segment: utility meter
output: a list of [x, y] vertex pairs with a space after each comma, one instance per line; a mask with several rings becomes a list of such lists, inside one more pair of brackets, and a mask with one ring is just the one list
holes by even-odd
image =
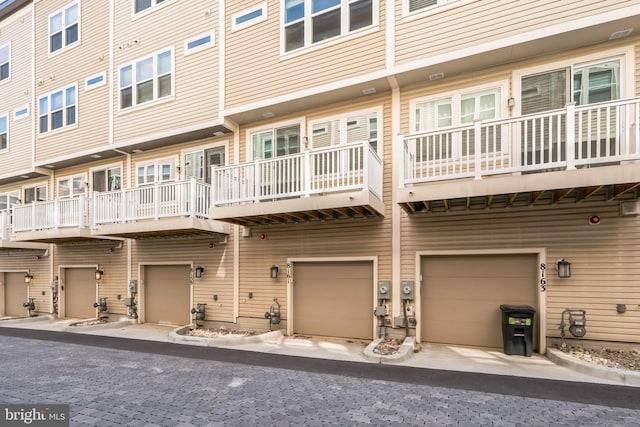
[[401, 284], [401, 299], [404, 300], [413, 300], [414, 298], [414, 294], [415, 282], [413, 281], [402, 281]]
[[378, 299], [390, 299], [391, 291], [391, 282], [387, 281], [379, 281], [378, 284]]
[[131, 294], [136, 293], [137, 293], [138, 281], [136, 280], [130, 280], [129, 285], [129, 291]]

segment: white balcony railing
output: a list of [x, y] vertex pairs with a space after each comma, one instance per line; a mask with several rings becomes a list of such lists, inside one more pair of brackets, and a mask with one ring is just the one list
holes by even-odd
[[640, 160], [640, 98], [582, 106], [568, 105], [565, 109], [501, 120], [477, 121], [472, 124], [417, 134], [404, 137], [404, 158], [401, 175], [404, 182], [400, 185], [468, 177], [480, 178], [489, 175], [518, 172], [535, 172], [582, 167], [590, 167], [627, 161]]
[[367, 141], [306, 151], [297, 154], [224, 167], [212, 167], [212, 202], [214, 206], [221, 206], [245, 203], [255, 203], [286, 198], [311, 196], [312, 194], [329, 193], [353, 190], [368, 190], [382, 200], [382, 160]]
[[211, 189], [210, 185], [193, 179], [188, 181], [161, 183], [147, 186], [93, 194], [93, 225], [120, 223], [148, 219], [156, 219], [168, 217], [194, 217], [207, 218], [209, 209]]
[[39, 230], [54, 229], [66, 227], [74, 227], [83, 228], [89, 225], [88, 215], [89, 209], [88, 200], [86, 196], [79, 196], [79, 197], [60, 199], [51, 201], [35, 202], [25, 205], [13, 207], [13, 222], [12, 226], [13, 232], [22, 232]]
[[0, 211], [0, 240], [8, 240], [9, 238], [10, 226], [10, 218], [11, 218], [10, 214], [8, 210], [4, 210]]

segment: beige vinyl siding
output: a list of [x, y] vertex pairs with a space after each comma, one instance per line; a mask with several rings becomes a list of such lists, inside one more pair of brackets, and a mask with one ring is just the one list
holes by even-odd
[[[0, 115], [7, 114], [7, 120], [9, 131], [8, 151], [0, 153], [0, 176], [9, 174], [27, 169], [31, 166], [32, 152], [32, 120], [35, 108], [31, 104], [31, 93], [32, 23], [32, 7], [27, 7], [0, 23], [0, 47], [10, 42], [10, 79], [0, 82]], [[29, 105], [29, 116], [15, 121], [14, 116], [15, 111]]]
[[[206, 320], [233, 322], [233, 237], [229, 236], [228, 243], [220, 243], [220, 236], [198, 237], [191, 237], [168, 239], [145, 239], [133, 241], [132, 266], [131, 274], [133, 279], [139, 279], [139, 269], [141, 264], [156, 264], [161, 263], [166, 265], [188, 263], [192, 262], [194, 267], [202, 265], [205, 269], [202, 279], [194, 277], [193, 298], [192, 304], [194, 308], [197, 303], [206, 303]], [[217, 295], [217, 301], [213, 300], [213, 295]], [[212, 242], [214, 247], [210, 248]]]
[[385, 0], [379, 1], [379, 27], [373, 33], [355, 37], [347, 36], [343, 40], [339, 37], [325, 43], [321, 43], [281, 57], [281, 12], [279, 0], [269, 0], [267, 6], [268, 20], [235, 32], [231, 32], [231, 15], [255, 5], [255, 2], [245, 1], [227, 2], [226, 19], [226, 62], [225, 107], [229, 108], [325, 84], [384, 69], [385, 65], [385, 33], [383, 29], [385, 20]]
[[107, 297], [108, 313], [112, 314], [127, 315], [127, 308], [124, 304], [124, 300], [128, 295], [127, 266], [127, 249], [128, 241], [124, 241], [121, 249], [116, 248], [119, 242], [114, 240], [102, 240], [97, 239], [74, 244], [63, 244], [55, 245], [54, 260], [54, 274], [58, 275], [61, 267], [91, 267], [97, 265], [104, 271], [104, 276], [98, 287], [98, 298]]
[[[37, 313], [49, 313], [51, 306], [51, 297], [50, 288], [51, 278], [49, 272], [49, 257], [40, 257], [40, 259], [35, 259], [37, 255], [42, 255], [43, 251], [39, 250], [37, 251], [22, 251], [14, 253], [10, 256], [6, 255], [0, 257], [0, 272], [7, 271], [24, 271], [24, 275], [28, 271], [33, 277], [32, 282], [29, 286], [29, 297], [34, 299]], [[8, 250], [3, 252], [8, 254]], [[27, 313], [25, 308], [25, 315]]]
[[[80, 12], [79, 44], [66, 48], [49, 55], [48, 15], [72, 4], [69, 0], [38, 1], [35, 5], [36, 14], [35, 75], [35, 104], [32, 108], [32, 116], [36, 124], [36, 162], [44, 162], [48, 159], [62, 157], [109, 144], [108, 88], [108, 84], [85, 92], [85, 78], [107, 71], [107, 82], [110, 77], [108, 72], [109, 56], [109, 2], [78, 1]], [[38, 132], [38, 97], [66, 87], [77, 82], [76, 103], [76, 125], [42, 134]]]
[[[640, 316], [640, 288], [637, 282], [640, 254], [640, 216], [620, 217], [618, 203], [585, 203], [528, 208], [496, 209], [483, 212], [415, 215], [408, 219], [403, 212], [401, 239], [402, 243], [401, 277], [415, 277], [416, 251], [474, 250], [520, 248], [546, 248], [547, 282], [546, 305], [547, 309], [546, 336], [558, 337], [561, 312], [566, 308], [587, 310], [587, 339], [640, 342], [640, 331], [637, 327]], [[563, 257], [571, 262], [572, 278], [558, 279], [555, 262]], [[603, 219], [600, 225], [589, 225], [588, 216], [598, 214]], [[628, 312], [621, 314], [615, 312], [618, 303], [627, 303]]]
[[[115, 5], [115, 19], [114, 86], [113, 107], [115, 112], [114, 123], [114, 143], [122, 143], [135, 138], [149, 139], [158, 134], [170, 134], [181, 128], [196, 127], [215, 121], [218, 117], [219, 72], [218, 65], [219, 34], [217, 24], [217, 2], [168, 2], [132, 19], [132, 2], [128, 0], [116, 0]], [[119, 67], [151, 55], [167, 48], [173, 48], [174, 56], [174, 73], [172, 77], [175, 83], [174, 96], [121, 110], [119, 106]], [[215, 30], [215, 46], [184, 56], [184, 41]]]
[[633, 5], [638, 2], [630, 0], [579, 0], [563, 1], [543, 0], [534, 2], [502, 0], [463, 1], [440, 8], [435, 7], [431, 9], [431, 13], [414, 14], [421, 17], [414, 19], [402, 18], [402, 2], [396, 2], [396, 63], [400, 64], [505, 38], [542, 28], [560, 24]]

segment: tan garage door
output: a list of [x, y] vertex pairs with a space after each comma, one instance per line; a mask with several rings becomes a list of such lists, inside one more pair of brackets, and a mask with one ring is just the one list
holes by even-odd
[[368, 339], [372, 339], [373, 329], [373, 262], [316, 262], [312, 263], [294, 263], [293, 305], [293, 332], [305, 335]]
[[22, 317], [27, 315], [27, 309], [22, 306], [27, 300], [27, 286], [24, 282], [24, 277], [25, 273], [8, 273], [4, 273], [5, 279], [5, 294], [4, 298], [5, 304], [5, 315], [10, 316], [20, 316]]
[[96, 293], [95, 268], [69, 268], [65, 270], [64, 296], [65, 300], [65, 317], [72, 318], [96, 318], [96, 309], [92, 306], [97, 300]]
[[[421, 259], [421, 273], [423, 277], [423, 285], [421, 289], [421, 341], [487, 347], [503, 347], [500, 304], [528, 305], [536, 308], [537, 294], [537, 256], [526, 254], [512, 255], [444, 256], [426, 256]], [[536, 348], [537, 334], [534, 334], [534, 349]], [[537, 326], [538, 320], [536, 315], [535, 320]]]
[[190, 323], [190, 265], [163, 265], [161, 266], [146, 266], [144, 272], [144, 300], [145, 322], [150, 323], [177, 325], [185, 325]]

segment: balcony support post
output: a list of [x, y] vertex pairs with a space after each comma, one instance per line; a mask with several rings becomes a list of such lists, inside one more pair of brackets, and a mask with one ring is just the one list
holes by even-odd
[[576, 159], [575, 144], [575, 121], [576, 117], [575, 110], [575, 103], [573, 102], [566, 105], [566, 133], [565, 137], [566, 143], [565, 147], [566, 165], [567, 170], [576, 170], [575, 163]]

